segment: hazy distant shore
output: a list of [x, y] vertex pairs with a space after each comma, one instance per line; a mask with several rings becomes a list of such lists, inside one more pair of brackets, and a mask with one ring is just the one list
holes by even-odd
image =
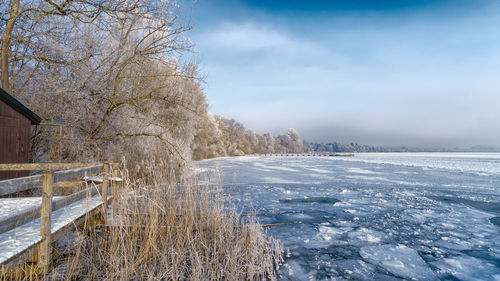
[[500, 147], [489, 145], [479, 145], [468, 147], [452, 147], [448, 148], [438, 147], [424, 147], [402, 146], [382, 146], [362, 145], [355, 143], [342, 143], [336, 142], [320, 143], [310, 142], [309, 145], [312, 151], [317, 152], [351, 153], [356, 152], [500, 152]]

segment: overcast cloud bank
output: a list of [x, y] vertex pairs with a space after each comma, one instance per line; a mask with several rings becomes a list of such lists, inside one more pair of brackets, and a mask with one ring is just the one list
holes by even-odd
[[461, 146], [480, 144], [499, 145], [500, 101], [500, 32], [497, 27], [500, 23], [500, 10], [498, 4], [490, 2], [472, 6], [471, 2], [454, 2], [440, 1], [420, 7], [400, 8], [387, 5], [387, 9], [369, 10], [314, 10], [306, 9], [307, 2], [296, 1], [292, 11], [273, 5], [233, 2], [234, 13], [229, 13], [216, 1], [207, 1], [194, 8], [203, 10], [195, 22], [194, 40], [197, 44], [203, 70], [207, 75], [206, 90], [214, 113], [233, 117], [259, 132], [279, 132], [290, 127], [296, 128], [306, 140], [323, 142], [330, 141], [356, 142], [376, 145]]

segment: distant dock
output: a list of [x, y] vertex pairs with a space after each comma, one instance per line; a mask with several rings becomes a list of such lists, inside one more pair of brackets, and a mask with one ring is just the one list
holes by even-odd
[[352, 157], [356, 155], [352, 153], [341, 153], [321, 152], [315, 152], [313, 153], [288, 153], [268, 154], [261, 154], [264, 156], [276, 156], [295, 157], [345, 157]]

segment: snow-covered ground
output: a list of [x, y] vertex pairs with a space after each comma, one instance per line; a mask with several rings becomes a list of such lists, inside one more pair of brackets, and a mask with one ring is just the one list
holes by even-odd
[[496, 153], [379, 153], [369, 154], [358, 154], [353, 157], [282, 157], [260, 156], [226, 158], [207, 160], [196, 163], [197, 167], [204, 170], [218, 168], [227, 191], [231, 193], [232, 204], [242, 213], [258, 213], [260, 223], [289, 222], [293, 224], [268, 227], [269, 234], [279, 239], [287, 249], [286, 262], [280, 270], [281, 280], [500, 280], [500, 154]]

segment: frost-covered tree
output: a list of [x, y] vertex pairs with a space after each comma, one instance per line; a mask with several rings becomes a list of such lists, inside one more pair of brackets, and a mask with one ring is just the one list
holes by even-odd
[[279, 144], [280, 145], [279, 149], [282, 149], [284, 153], [297, 153], [304, 152], [304, 147], [303, 142], [299, 134], [295, 129], [292, 128], [288, 129], [288, 130], [286, 134], [278, 136]]
[[270, 132], [263, 134], [263, 146], [265, 153], [274, 153], [275, 151], [275, 139]]
[[0, 53], [0, 65], [2, 88], [15, 95], [18, 89], [14, 86], [23, 86], [22, 78], [20, 84], [16, 85], [19, 72], [26, 68], [36, 69], [44, 65], [67, 65], [76, 63], [89, 58], [85, 56], [77, 56], [69, 51], [80, 44], [76, 44], [78, 29], [85, 25], [102, 25], [104, 19], [124, 15], [145, 13], [145, 1], [123, 0], [73, 0], [69, 1], [55, 0], [13, 0], [0, 2], [0, 25], [2, 29]]
[[197, 133], [195, 136], [191, 146], [192, 150], [192, 159], [197, 160], [222, 156], [226, 156], [227, 152], [225, 146], [223, 142], [223, 133], [220, 129], [216, 120], [216, 117], [209, 113], [206, 114], [200, 121], [197, 125]]

